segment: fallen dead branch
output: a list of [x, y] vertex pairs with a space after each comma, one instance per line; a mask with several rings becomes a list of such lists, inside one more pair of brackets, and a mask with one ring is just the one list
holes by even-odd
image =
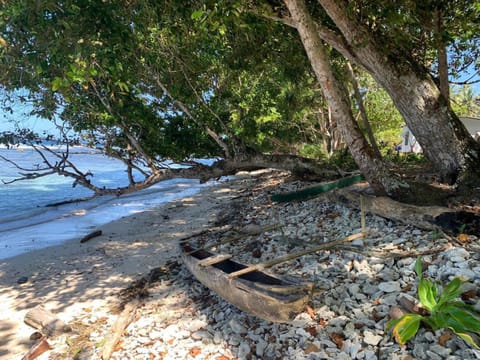
[[101, 358], [104, 360], [108, 360], [111, 356], [114, 351], [117, 344], [121, 338], [123, 333], [130, 323], [134, 320], [137, 308], [141, 305], [140, 301], [137, 299], [133, 301], [126, 304], [123, 310], [116, 320], [112, 328], [112, 332], [107, 338], [104, 346], [102, 352]]
[[349, 251], [361, 254], [365, 256], [380, 258], [395, 258], [393, 259], [410, 258], [408, 257], [416, 258], [420, 256], [431, 255], [439, 253], [449, 249], [452, 246], [448, 244], [443, 246], [421, 251], [387, 251], [387, 252], [379, 250], [371, 251], [356, 247], [352, 246], [342, 246], [337, 249]]
[[142, 299], [148, 296], [148, 287], [154, 282], [159, 280], [163, 276], [170, 274], [173, 268], [179, 264], [175, 262], [172, 262], [164, 266], [153, 269], [147, 275], [136, 281], [126, 289], [121, 291], [121, 295], [124, 297], [124, 301], [122, 301], [123, 309], [112, 327], [112, 331], [106, 340], [101, 356], [102, 360], [108, 360], [113, 353], [125, 330], [134, 319], [137, 311], [143, 304]]
[[97, 231], [92, 232], [83, 237], [80, 241], [80, 243], [84, 243], [94, 238], [102, 235], [102, 231], [101, 230], [97, 230]]
[[333, 201], [342, 201], [348, 206], [360, 208], [363, 201], [366, 211], [384, 218], [415, 226], [418, 228], [428, 230], [440, 230], [452, 234], [458, 234], [460, 227], [464, 227], [463, 233], [476, 235], [480, 226], [480, 215], [465, 211], [460, 211], [441, 206], [418, 206], [399, 202], [387, 197], [366, 195], [354, 188], [337, 189], [327, 196]]
[[42, 336], [38, 342], [33, 345], [30, 349], [27, 354], [25, 354], [22, 358], [22, 360], [32, 360], [36, 358], [45, 352], [51, 349], [50, 345], [47, 341], [47, 337], [46, 336]]

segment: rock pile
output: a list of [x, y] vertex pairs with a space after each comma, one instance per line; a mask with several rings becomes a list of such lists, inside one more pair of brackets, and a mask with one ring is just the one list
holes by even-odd
[[[301, 314], [290, 324], [277, 324], [264, 321], [236, 309], [200, 284], [176, 260], [169, 263], [170, 270], [149, 288], [149, 296], [126, 331], [112, 358], [119, 359], [355, 359], [373, 360], [378, 359], [446, 359], [451, 360], [480, 359], [480, 350], [473, 348], [447, 330], [432, 331], [422, 326], [416, 337], [401, 347], [385, 329], [391, 309], [398, 306], [401, 296], [415, 301], [418, 281], [413, 268], [417, 255], [421, 253], [426, 265], [425, 275], [444, 285], [456, 275], [471, 279], [467, 285], [474, 295], [468, 300], [478, 305], [480, 282], [480, 245], [478, 237], [472, 236], [463, 245], [440, 233], [424, 231], [367, 214], [364, 220], [368, 233], [366, 237], [327, 251], [311, 254], [276, 266], [270, 270], [278, 274], [292, 275], [315, 282], [316, 290], [307, 311]], [[236, 260], [246, 263], [264, 262], [280, 256], [362, 231], [362, 215], [359, 209], [351, 209], [320, 197], [306, 201], [277, 204], [270, 201], [272, 192], [291, 191], [298, 184], [281, 182], [285, 178], [277, 176], [252, 184], [225, 208], [223, 222], [231, 226], [231, 233], [195, 239], [200, 243], [214, 242], [250, 227], [278, 224], [279, 228], [219, 246], [214, 251], [233, 254]], [[100, 342], [112, 326], [115, 316], [106, 312], [104, 324], [90, 334], [91, 342]], [[81, 319], [87, 324], [98, 323], [98, 312], [94, 318]]]

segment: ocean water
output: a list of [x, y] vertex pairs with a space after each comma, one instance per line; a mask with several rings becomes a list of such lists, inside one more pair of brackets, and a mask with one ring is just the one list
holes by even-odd
[[[131, 194], [118, 197], [114, 196], [102, 196], [91, 200], [53, 206], [48, 205], [93, 195], [91, 191], [80, 186], [72, 187], [73, 179], [66, 177], [55, 175], [19, 181], [8, 184], [3, 183], [19, 178], [24, 171], [17, 168], [12, 164], [0, 159], [0, 260], [22, 253], [58, 244], [67, 240], [86, 235], [102, 224], [152, 208], [162, 203], [189, 196], [198, 192], [202, 186], [209, 186], [194, 179], [174, 179], [161, 182], [147, 189]], [[107, 157], [95, 150], [82, 147], [73, 147], [70, 151], [70, 159], [82, 171], [90, 170], [93, 174], [92, 183], [99, 186], [114, 187], [127, 185], [126, 168], [121, 161]], [[42, 159], [36, 151], [29, 147], [10, 149], [0, 148], [0, 155], [13, 161], [24, 169], [31, 169], [42, 165]]]

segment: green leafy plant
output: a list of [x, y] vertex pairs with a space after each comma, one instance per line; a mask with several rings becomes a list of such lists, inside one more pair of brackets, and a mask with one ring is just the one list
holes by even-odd
[[422, 275], [422, 262], [420, 256], [415, 263], [415, 272], [419, 278], [418, 295], [421, 304], [426, 311], [426, 315], [415, 313], [408, 313], [397, 319], [390, 320], [387, 324], [387, 331], [392, 330], [393, 335], [398, 343], [402, 345], [416, 335], [421, 323], [425, 324], [435, 331], [442, 328], [447, 328], [451, 330], [466, 342], [476, 348], [480, 348], [480, 312], [476, 311], [473, 306], [469, 305], [458, 299], [462, 293], [461, 285], [467, 281], [456, 276], [447, 286], [442, 287]]
[[438, 230], [433, 230], [435, 231], [432, 231], [429, 235], [432, 240], [436, 240], [442, 238], [444, 236], [443, 232]]

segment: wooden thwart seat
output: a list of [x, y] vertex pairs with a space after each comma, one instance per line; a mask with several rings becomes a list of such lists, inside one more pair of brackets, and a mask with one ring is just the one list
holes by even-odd
[[232, 258], [232, 255], [228, 254], [220, 254], [212, 256], [199, 261], [198, 264], [199, 265], [204, 267], [219, 263], [229, 259]]

